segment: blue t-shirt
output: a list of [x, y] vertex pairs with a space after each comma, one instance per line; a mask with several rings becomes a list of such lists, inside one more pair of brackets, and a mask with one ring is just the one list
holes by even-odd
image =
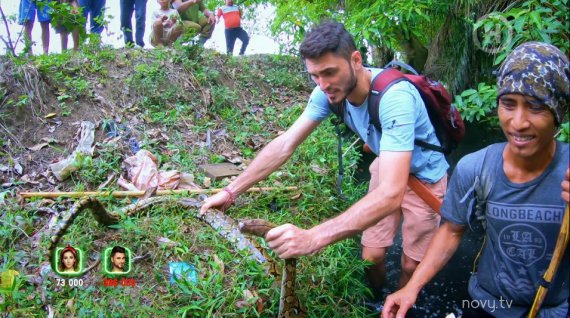
[[[485, 205], [485, 219], [487, 224], [485, 245], [479, 260], [477, 272], [470, 279], [469, 290], [471, 297], [487, 302], [486, 310], [497, 317], [522, 317], [530, 309], [541, 279], [551, 260], [563, 218], [566, 204], [561, 197], [561, 183], [564, 179], [566, 170], [569, 165], [569, 147], [567, 143], [557, 142], [555, 155], [551, 163], [541, 175], [531, 181], [523, 183], [511, 183], [503, 171], [503, 151], [506, 143], [494, 144], [488, 148], [486, 158], [484, 149], [468, 155], [460, 160], [451, 178], [441, 210], [443, 218], [461, 226], [470, 223], [471, 203], [475, 197], [474, 178], [480, 176], [483, 162], [490, 167], [490, 179], [493, 183]], [[567, 301], [570, 289], [570, 256], [567, 249], [558, 271], [543, 303], [541, 317], [564, 317], [568, 307]]]
[[[373, 152], [378, 155], [382, 151], [412, 151], [412, 157], [410, 172], [426, 182], [435, 183], [443, 177], [449, 167], [442, 153], [423, 148], [414, 145], [415, 138], [435, 145], [440, 145], [428, 115], [423, 101], [416, 88], [408, 82], [399, 82], [389, 88], [382, 96], [379, 107], [379, 117], [382, 128], [380, 133], [372, 123], [367, 108], [368, 98], [360, 105], [352, 105], [347, 100], [344, 116], [344, 121], [364, 142], [368, 144]], [[321, 121], [332, 113], [326, 94], [317, 86], [313, 91], [303, 115], [312, 120]], [[381, 69], [369, 69], [373, 78], [380, 73]]]

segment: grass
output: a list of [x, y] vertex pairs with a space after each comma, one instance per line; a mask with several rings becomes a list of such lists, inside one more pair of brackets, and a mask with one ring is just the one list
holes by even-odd
[[[22, 208], [9, 196], [0, 222], [1, 272], [13, 269], [21, 273], [10, 288], [0, 290], [0, 307], [8, 317], [43, 317], [47, 315], [44, 305], [48, 304], [56, 317], [71, 314], [80, 317], [172, 317], [184, 315], [188, 317], [275, 317], [278, 309], [279, 290], [274, 279], [266, 274], [263, 267], [235, 250], [223, 237], [192, 216], [193, 212], [170, 206], [156, 206], [134, 217], [123, 218], [117, 226], [103, 227], [88, 213], [79, 216], [62, 241], [81, 248], [87, 256], [87, 267], [97, 261], [105, 247], [117, 244], [129, 247], [136, 257], [147, 256], [134, 263], [136, 287], [104, 287], [101, 264], [85, 275], [83, 287], [57, 286], [57, 276], [48, 273], [41, 281], [36, 278], [47, 260], [48, 235], [45, 229], [54, 215], [38, 211], [39, 200]], [[191, 46], [174, 50], [118, 51], [106, 48], [84, 50], [74, 57], [69, 53], [32, 58], [43, 76], [60, 84], [54, 100], [67, 112], [73, 112], [72, 105], [92, 96], [97, 83], [105, 82], [119, 90], [122, 84], [128, 85], [142, 121], [133, 132], [141, 146], [157, 156], [160, 166], [165, 165], [194, 174], [198, 183], [205, 177], [197, 168], [199, 164], [227, 160], [226, 144], [245, 160], [252, 158], [266, 142], [288, 127], [303, 111], [310, 88], [299, 59], [287, 57], [277, 58], [263, 56], [240, 59], [210, 53]], [[308, 228], [340, 213], [365, 193], [367, 187], [355, 183], [350, 176], [360, 155], [353, 149], [348, 150], [343, 162], [348, 169], [343, 190], [349, 201], [338, 200], [335, 190], [337, 168], [336, 139], [332, 125], [326, 120], [281, 169], [261, 182], [261, 186], [299, 186], [300, 190], [293, 193], [275, 191], [270, 193], [242, 195], [228, 212], [234, 219], [263, 218], [277, 224], [289, 223]], [[358, 237], [329, 246], [315, 256], [299, 258], [298, 264], [297, 291], [312, 317], [367, 317], [362, 302], [370, 293], [364, 283], [364, 262], [360, 260], [360, 246]], [[93, 159], [72, 175], [66, 186], [78, 190], [91, 190], [104, 182], [111, 173], [120, 174], [122, 161], [130, 154], [120, 143], [98, 143]], [[182, 282], [171, 284], [167, 265], [172, 262], [184, 262], [194, 265], [198, 274], [198, 283]], [[213, 138], [211, 150], [201, 145], [208, 130], [225, 132], [225, 140]], [[112, 66], [118, 63], [128, 70], [124, 83], [114, 83]], [[101, 198], [111, 210], [128, 205], [128, 200]], [[60, 199], [52, 203], [53, 211], [62, 212], [70, 207], [71, 201]], [[160, 129], [169, 140], [150, 135], [153, 129]], [[212, 187], [221, 187], [229, 181], [213, 181]]]

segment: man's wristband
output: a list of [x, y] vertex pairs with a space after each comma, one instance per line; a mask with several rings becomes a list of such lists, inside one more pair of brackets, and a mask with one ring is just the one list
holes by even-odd
[[222, 211], [224, 211], [235, 202], [237, 196], [236, 193], [227, 187], [226, 187], [221, 190], [229, 194], [229, 199], [227, 200], [226, 201], [222, 207]]

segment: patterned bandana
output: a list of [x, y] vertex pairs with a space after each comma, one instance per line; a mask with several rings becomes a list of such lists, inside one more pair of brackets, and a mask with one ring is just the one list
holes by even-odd
[[557, 48], [549, 44], [538, 42], [528, 42], [516, 47], [505, 60], [499, 69], [498, 80], [498, 97], [511, 93], [517, 93], [534, 97], [549, 107], [554, 114], [556, 121], [558, 125], [563, 122], [568, 111], [569, 100], [570, 96], [570, 74], [568, 58]]

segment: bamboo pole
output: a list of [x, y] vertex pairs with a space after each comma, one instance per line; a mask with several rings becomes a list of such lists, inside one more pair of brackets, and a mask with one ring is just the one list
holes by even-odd
[[[99, 197], [103, 196], [122, 197], [136, 197], [144, 195], [146, 191], [84, 191], [82, 192], [21, 192], [17, 194], [23, 199], [35, 197], [47, 198], [68, 197], [74, 197], [95, 196]], [[194, 194], [217, 193], [224, 190], [216, 187], [215, 189], [188, 189], [166, 190], [159, 190], [155, 193], [158, 196], [180, 194]], [[278, 190], [283, 191], [293, 191], [298, 189], [298, 187], [253, 187], [245, 191], [248, 192], [261, 192]]]
[[[561, 262], [569, 241], [570, 235], [569, 236], [570, 218], [569, 205], [567, 204], [564, 216], [551, 261], [543, 277], [546, 282], [551, 282]], [[533, 304], [529, 313], [528, 318], [532, 318], [536, 317], [548, 291], [548, 288], [540, 285], [536, 294]]]

